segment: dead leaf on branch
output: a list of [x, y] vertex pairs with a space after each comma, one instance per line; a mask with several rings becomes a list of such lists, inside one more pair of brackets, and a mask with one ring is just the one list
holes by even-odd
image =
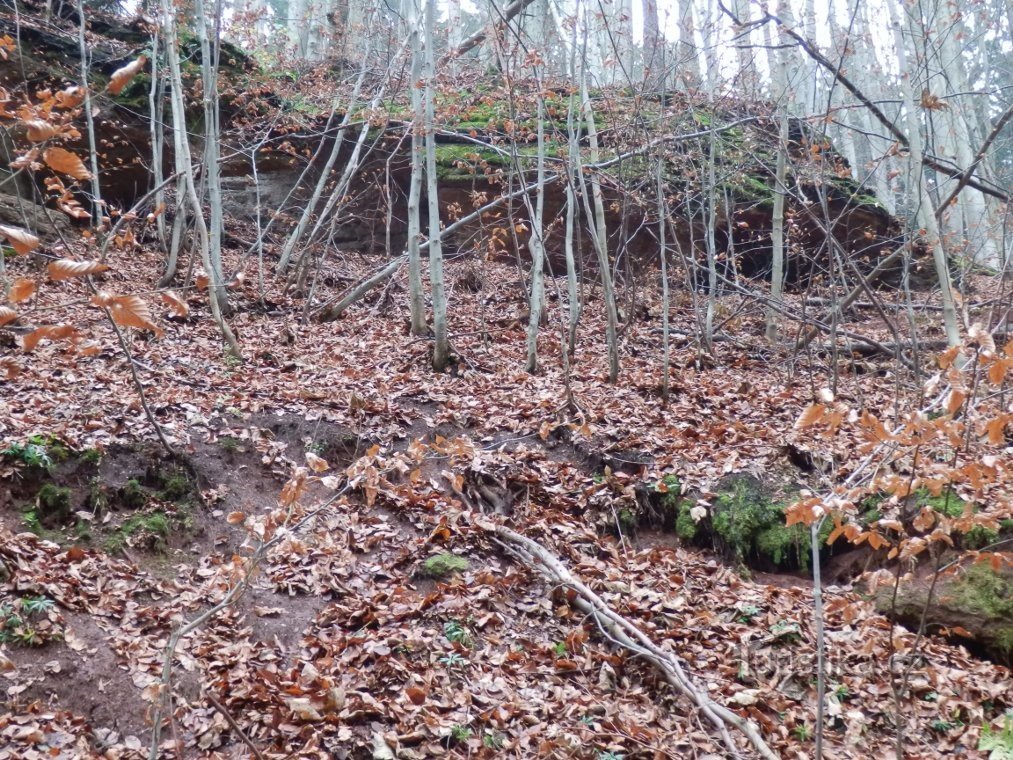
[[161, 300], [169, 306], [174, 315], [183, 318], [189, 317], [189, 307], [185, 300], [178, 294], [171, 290], [167, 290], [160, 294]]
[[35, 329], [30, 333], [24, 336], [22, 343], [22, 348], [26, 353], [34, 350], [42, 339], [54, 340], [71, 340], [79, 336], [79, 332], [73, 325], [65, 324], [58, 324], [56, 325], [45, 325]]
[[0, 306], [0, 326], [6, 325], [14, 321], [18, 318], [17, 312], [12, 308], [4, 306]]
[[36, 284], [33, 280], [26, 278], [20, 278], [13, 283], [8, 296], [11, 303], [20, 303], [30, 298], [36, 292]]
[[141, 55], [137, 59], [126, 65], [118, 69], [111, 75], [109, 83], [106, 89], [108, 93], [115, 96], [120, 94], [126, 86], [145, 66], [147, 62], [147, 56]]
[[135, 295], [119, 296], [112, 295], [104, 292], [100, 292], [92, 298], [92, 303], [97, 306], [107, 308], [116, 324], [122, 327], [129, 327], [149, 330], [160, 336], [164, 334], [163, 330], [154, 323], [149, 307], [140, 297]]
[[39, 238], [23, 229], [0, 225], [0, 234], [6, 237], [9, 244], [17, 253], [23, 255], [28, 253], [38, 247], [41, 243]]
[[49, 278], [54, 281], [63, 280], [100, 273], [109, 269], [108, 265], [92, 261], [77, 261], [70, 259], [60, 259], [49, 264], [47, 268]]
[[54, 95], [54, 103], [56, 108], [67, 109], [75, 108], [84, 102], [85, 90], [79, 86], [70, 86]]
[[92, 175], [86, 168], [82, 160], [77, 154], [60, 147], [51, 147], [44, 152], [43, 159], [48, 166], [55, 171], [69, 176], [78, 180], [89, 180]]

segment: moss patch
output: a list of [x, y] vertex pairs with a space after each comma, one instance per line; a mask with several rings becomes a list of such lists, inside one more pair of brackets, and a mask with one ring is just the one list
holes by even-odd
[[68, 487], [61, 487], [51, 483], [46, 483], [40, 489], [36, 497], [36, 508], [35, 513], [41, 526], [50, 527], [68, 522], [72, 512], [72, 490]]
[[[811, 540], [810, 529], [803, 525], [785, 526], [785, 511], [789, 502], [774, 501], [757, 479], [742, 475], [729, 478], [715, 501], [711, 522], [714, 538], [739, 562], [746, 565], [771, 566], [782, 569], [809, 568], [811, 554]], [[833, 528], [828, 523], [821, 531], [820, 539], [824, 541]]]
[[470, 567], [467, 559], [452, 553], [446, 552], [428, 558], [424, 561], [421, 571], [422, 576], [437, 579], [443, 579], [455, 573], [465, 571]]

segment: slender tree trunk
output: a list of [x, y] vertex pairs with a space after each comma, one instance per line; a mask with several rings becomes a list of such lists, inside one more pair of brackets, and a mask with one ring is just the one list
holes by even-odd
[[159, 61], [159, 34], [157, 26], [152, 35], [152, 46], [150, 58], [151, 66], [151, 83], [149, 91], [149, 115], [150, 137], [152, 149], [152, 177], [153, 187], [157, 188], [154, 199], [154, 203], [157, 213], [156, 228], [159, 244], [164, 253], [168, 250], [167, 232], [164, 215], [161, 211], [165, 204], [165, 192], [161, 187], [163, 183], [164, 129], [164, 106], [163, 99], [164, 91], [161, 74], [158, 69]]
[[894, 38], [900, 71], [900, 87], [908, 127], [909, 157], [908, 191], [912, 208], [916, 209], [915, 223], [923, 232], [923, 241], [931, 249], [939, 283], [947, 343], [952, 346], [960, 345], [960, 337], [947, 256], [943, 246], [933, 204], [926, 187], [920, 120], [911, 85], [911, 70], [908, 66], [906, 44], [900, 18], [905, 9], [898, 7], [899, 0], [890, 3], [892, 15]]
[[[544, 291], [544, 261], [543, 228], [545, 184], [544, 102], [540, 86], [537, 105], [537, 138], [538, 142], [536, 199], [534, 213], [531, 220], [531, 233], [529, 244], [532, 259], [531, 272], [531, 290], [529, 304], [529, 321], [527, 331], [527, 353], [526, 370], [533, 373], [537, 370], [537, 344]], [[529, 206], [531, 201], [525, 196]]]
[[[591, 229], [599, 267], [599, 273], [602, 283], [603, 297], [606, 314], [606, 334], [609, 358], [609, 379], [612, 384], [618, 382], [619, 367], [618, 344], [618, 318], [614, 288], [607, 248], [608, 243], [606, 220], [601, 185], [597, 173], [592, 173], [590, 178], [591, 196], [594, 207], [594, 224]], [[581, 77], [581, 92], [583, 113], [588, 134], [589, 147], [589, 156], [592, 163], [598, 163], [600, 155], [593, 110], [587, 86], [585, 70]], [[583, 181], [583, 171], [578, 166], [578, 173]]]
[[83, 106], [85, 114], [87, 131], [89, 143], [89, 153], [91, 172], [92, 202], [92, 224], [95, 229], [100, 230], [104, 228], [105, 209], [101, 196], [100, 177], [98, 163], [98, 151], [89, 82], [89, 55], [85, 32], [86, 28], [85, 6], [82, 0], [78, 0], [77, 7], [79, 18], [79, 40], [81, 84], [84, 95]]
[[[575, 93], [571, 91], [568, 101], [567, 122], [568, 155], [567, 170], [564, 254], [566, 262], [569, 323], [568, 328], [568, 352], [572, 355], [575, 350], [577, 332], [581, 309], [581, 303], [578, 288], [576, 264], [574, 252], [574, 235], [576, 222], [579, 212], [576, 199], [577, 171], [579, 163], [579, 138], [575, 121], [577, 105]], [[576, 24], [572, 24], [569, 61], [569, 74], [572, 81], [576, 80]]]
[[[228, 297], [223, 270], [221, 247], [223, 228], [223, 206], [220, 163], [220, 131], [218, 103], [216, 54], [212, 52], [204, 0], [195, 0], [196, 26], [202, 59], [201, 64], [205, 126], [205, 135], [203, 161], [203, 176], [207, 186], [210, 215], [208, 223], [209, 235], [209, 253], [205, 263], [210, 279], [209, 292], [213, 300], [217, 301], [219, 310], [226, 316], [229, 312]], [[221, 8], [215, 0], [216, 29]]]
[[[178, 52], [178, 42], [176, 32], [175, 9], [169, 0], [162, 0], [162, 9], [167, 63], [169, 68], [171, 101], [177, 145], [183, 162], [186, 193], [197, 227], [203, 265], [212, 278], [213, 272], [210, 237], [193, 176], [193, 164], [188, 141], [185, 136], [185, 110], [182, 93], [183, 87]], [[213, 318], [220, 330], [232, 355], [241, 358], [241, 352], [235, 337], [225, 319], [217, 299], [212, 290], [209, 294], [209, 302]], [[217, 172], [217, 160], [214, 166]]]
[[772, 251], [771, 294], [771, 303], [768, 308], [766, 320], [766, 339], [772, 343], [777, 340], [778, 330], [778, 313], [783, 295], [785, 250], [784, 239], [784, 211], [786, 196], [786, 171], [788, 143], [788, 112], [783, 110], [780, 118], [779, 143], [775, 173], [774, 201], [772, 215], [771, 247]]
[[660, 269], [662, 284], [662, 328], [663, 348], [661, 392], [663, 403], [667, 405], [669, 398], [670, 357], [670, 302], [667, 263], [667, 250], [666, 235], [668, 214], [665, 193], [663, 170], [664, 158], [659, 155], [656, 168], [656, 184], [658, 215], [658, 226]]
[[435, 68], [435, 41], [436, 13], [435, 0], [426, 0], [425, 11], [425, 87], [424, 91], [426, 167], [429, 220], [429, 234], [430, 282], [432, 297], [434, 342], [433, 369], [440, 372], [446, 367], [450, 355], [447, 320], [447, 302], [444, 284], [444, 273], [436, 159], [434, 90]]
[[411, 334], [421, 336], [428, 333], [425, 310], [425, 297], [421, 273], [420, 239], [421, 235], [420, 204], [421, 188], [426, 156], [424, 151], [422, 131], [423, 113], [421, 93], [416, 85], [421, 79], [424, 53], [420, 33], [420, 15], [417, 0], [406, 0], [411, 52], [411, 100], [413, 116], [411, 128], [411, 173], [407, 211], [408, 215], [408, 269]]

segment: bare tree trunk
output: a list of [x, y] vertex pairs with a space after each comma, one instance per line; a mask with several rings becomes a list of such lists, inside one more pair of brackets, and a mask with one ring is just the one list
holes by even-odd
[[[175, 8], [169, 0], [162, 0], [163, 25], [165, 32], [166, 55], [170, 73], [171, 100], [177, 144], [185, 169], [183, 174], [186, 184], [186, 194], [196, 222], [200, 243], [202, 261], [210, 276], [214, 277], [212, 264], [210, 236], [193, 176], [193, 164], [188, 141], [185, 136], [185, 110], [182, 93], [183, 87], [178, 52], [178, 42], [176, 32]], [[241, 352], [234, 335], [226, 322], [217, 298], [212, 289], [209, 293], [209, 302], [213, 318], [220, 330], [232, 355], [241, 358]], [[198, 26], [202, 26], [205, 18], [201, 15]], [[214, 172], [218, 171], [217, 160], [214, 165]], [[198, 0], [198, 4], [203, 11], [202, 1]], [[204, 32], [206, 40], [206, 26]]]
[[[203, 159], [203, 176], [206, 180], [210, 213], [208, 225], [209, 231], [209, 250], [205, 264], [210, 278], [209, 293], [212, 299], [217, 301], [218, 308], [224, 315], [229, 313], [228, 297], [222, 265], [221, 246], [224, 220], [222, 198], [220, 160], [220, 130], [217, 85], [217, 51], [212, 55], [204, 0], [195, 0], [196, 26], [201, 52], [201, 64], [205, 126], [205, 135]], [[215, 0], [215, 28], [217, 32], [220, 19], [220, 0]]]
[[435, 38], [436, 14], [435, 0], [426, 0], [425, 11], [425, 62], [424, 117], [429, 228], [430, 285], [432, 297], [434, 338], [433, 369], [440, 372], [446, 367], [450, 355], [447, 320], [447, 302], [444, 284], [444, 273], [436, 159], [434, 92], [435, 64]]
[[[569, 323], [568, 328], [568, 352], [572, 355], [575, 350], [577, 331], [581, 309], [574, 252], [574, 236], [576, 220], [579, 214], [576, 199], [577, 168], [579, 164], [579, 138], [575, 121], [577, 107], [575, 94], [571, 91], [568, 101], [567, 122], [568, 155], [567, 172], [564, 252], [566, 261]], [[576, 24], [571, 24], [570, 52], [568, 65], [571, 81], [576, 80]]]
[[[596, 252], [603, 291], [602, 295], [606, 314], [606, 334], [609, 358], [609, 376], [611, 384], [617, 383], [619, 371], [618, 340], [618, 319], [613, 282], [607, 247], [607, 230], [602, 191], [600, 181], [596, 173], [592, 173], [590, 178], [591, 192], [594, 208], [594, 223], [590, 229]], [[588, 91], [585, 70], [581, 77], [581, 93], [583, 113], [588, 134], [590, 160], [593, 164], [599, 162], [599, 147], [593, 109]], [[582, 168], [578, 166], [577, 173], [583, 183], [584, 178]], [[587, 193], [584, 192], [584, 202], [587, 203]]]
[[939, 282], [945, 330], [948, 344], [952, 346], [960, 345], [960, 336], [947, 256], [943, 246], [931, 199], [926, 187], [920, 120], [911, 85], [911, 72], [907, 59], [906, 43], [900, 17], [906, 11], [899, 7], [899, 0], [890, 3], [892, 15], [894, 37], [900, 71], [900, 86], [907, 122], [910, 154], [909, 161], [908, 187], [911, 205], [915, 210], [915, 224], [924, 231], [924, 241], [931, 249]]
[[[544, 292], [544, 261], [543, 228], [545, 184], [544, 100], [539, 86], [537, 109], [537, 138], [538, 142], [536, 199], [534, 212], [531, 216], [531, 234], [529, 246], [532, 259], [531, 270], [531, 288], [529, 304], [529, 321], [527, 329], [527, 353], [526, 370], [533, 373], [537, 370], [537, 343]], [[525, 195], [525, 200], [530, 208], [530, 199]]]
[[164, 90], [160, 73], [158, 69], [159, 43], [159, 35], [157, 25], [152, 35], [152, 48], [150, 57], [151, 67], [151, 83], [149, 91], [149, 121], [152, 152], [152, 183], [156, 190], [154, 202], [157, 213], [156, 228], [159, 244], [163, 251], [167, 251], [168, 246], [165, 216], [160, 210], [164, 208], [165, 192], [161, 187], [163, 183], [164, 128], [164, 103], [163, 98]]
[[85, 113], [89, 147], [89, 154], [91, 170], [92, 202], [92, 223], [94, 228], [100, 230], [104, 227], [104, 220], [106, 212], [101, 196], [100, 179], [98, 163], [98, 150], [90, 90], [88, 79], [89, 73], [89, 55], [85, 32], [86, 26], [86, 19], [83, 0], [78, 0], [77, 7], [79, 18], [79, 39], [81, 82], [82, 90], [84, 94], [83, 107]]
[[421, 189], [425, 158], [422, 134], [423, 111], [420, 91], [416, 84], [421, 78], [424, 52], [419, 31], [420, 24], [418, 0], [406, 0], [411, 52], [411, 100], [413, 116], [411, 128], [411, 173], [407, 213], [408, 217], [408, 269], [411, 334], [420, 336], [428, 333], [425, 310], [425, 298], [421, 274], [421, 263], [420, 240], [421, 235], [420, 204]]

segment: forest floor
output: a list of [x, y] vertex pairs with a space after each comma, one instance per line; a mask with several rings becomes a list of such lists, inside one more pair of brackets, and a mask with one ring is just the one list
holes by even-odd
[[[771, 489], [823, 491], [856, 463], [856, 444], [846, 435], [817, 440], [794, 423], [830, 381], [832, 355], [814, 351], [795, 356], [764, 343], [761, 307], [732, 293], [719, 298], [717, 321], [726, 340], [702, 357], [690, 340], [673, 339], [671, 399], [662, 404], [659, 296], [648, 288], [623, 324], [621, 379], [609, 386], [602, 315], [590, 299], [566, 381], [560, 348], [565, 284], [549, 282], [549, 326], [542, 331], [539, 374], [524, 372], [523, 280], [513, 264], [458, 261], [448, 264], [454, 367], [439, 375], [429, 368], [430, 341], [409, 335], [405, 293], [397, 282], [328, 324], [301, 321], [303, 306], [268, 275], [262, 300], [255, 260], [232, 295], [244, 362], [226, 357], [202, 293], [186, 293], [187, 318], [158, 317], [164, 336], [132, 331], [130, 347], [149, 405], [180, 457], [170, 459], [155, 440], [119, 345], [81, 280], [43, 285], [33, 306], [37, 320], [75, 324], [82, 342], [44, 341], [30, 355], [5, 345], [6, 380], [0, 380], [0, 435], [4, 448], [31, 441], [51, 464], [0, 459], [0, 601], [20, 606], [22, 640], [0, 644], [5, 704], [0, 716], [0, 757], [146, 757], [169, 636], [248, 578], [247, 593], [180, 641], [171, 673], [172, 719], [161, 735], [163, 757], [251, 757], [287, 758], [558, 757], [594, 758], [723, 758], [725, 750], [690, 701], [674, 694], [649, 665], [613, 644], [548, 582], [490, 538], [483, 521], [499, 519], [560, 557], [577, 577], [684, 663], [702, 691], [753, 720], [781, 757], [811, 757], [815, 715], [813, 583], [806, 573], [751, 572], [716, 551], [687, 547], [635, 511], [642, 493], [677, 475], [679, 489], [707, 505], [730, 474], [747, 473]], [[933, 635], [921, 640], [877, 614], [869, 597], [843, 577], [826, 587], [829, 700], [824, 752], [826, 758], [894, 757], [900, 715], [906, 758], [976, 757], [980, 729], [1013, 705], [1010, 671]], [[858, 409], [911, 409], [922, 388], [899, 379], [891, 359], [840, 357], [836, 398]], [[142, 248], [122, 255], [97, 286], [122, 294], [158, 279], [159, 256]], [[891, 341], [876, 311], [859, 309], [848, 314], [846, 329]], [[692, 293], [677, 291], [673, 300], [673, 333], [694, 335]], [[375, 263], [350, 256], [320, 288], [336, 292]], [[258, 530], [278, 538], [251, 575], [247, 563]], [[968, 304], [993, 298], [991, 279], [982, 278], [963, 290]], [[32, 276], [39, 264], [26, 257], [8, 262], [11, 276]], [[925, 337], [939, 318], [929, 302], [916, 305]], [[56, 518], [41, 514], [45, 484], [55, 485]], [[308, 462], [312, 477], [282, 488]], [[907, 669], [907, 689], [894, 692], [901, 669]], [[24, 600], [54, 600], [34, 610]]]

